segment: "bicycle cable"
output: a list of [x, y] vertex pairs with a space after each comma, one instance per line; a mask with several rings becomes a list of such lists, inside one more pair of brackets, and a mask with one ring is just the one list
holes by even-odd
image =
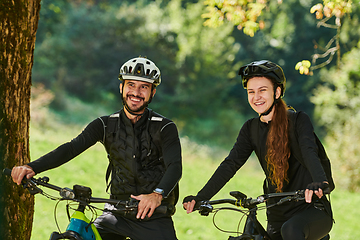
[[[239, 209], [228, 207], [221, 207], [223, 208], [219, 208], [214, 211], [213, 220], [213, 225], [220, 231], [226, 233], [230, 233], [241, 234], [243, 233], [239, 231], [240, 225], [243, 220], [245, 216], [247, 216], [249, 211], [246, 211]], [[237, 230], [238, 231], [230, 231], [219, 228], [215, 221], [215, 217], [219, 211], [223, 211], [221, 210], [230, 210], [240, 212], [243, 214], [238, 223]]]
[[[244, 234], [244, 233], [239, 230], [240, 228], [240, 226], [243, 221], [245, 217], [245, 216], [250, 217], [254, 222], [254, 220], [250, 214], [251, 211], [261, 211], [271, 207], [276, 206], [276, 204], [271, 204], [273, 205], [265, 206], [267, 205], [258, 207], [256, 210], [243, 210], [235, 208], [229, 207], [225, 207], [219, 208], [214, 211], [213, 221], [213, 225], [220, 231], [226, 233], [239, 234], [237, 235]], [[239, 212], [243, 214], [238, 223], [237, 230], [238, 231], [229, 231], [222, 229], [216, 224], [215, 219], [216, 214], [222, 210], [230, 210]]]
[[62, 199], [60, 197], [56, 197], [45, 192], [41, 192], [40, 194], [51, 200], [55, 200], [54, 201]]
[[60, 234], [61, 232], [60, 227], [57, 220], [57, 212], [56, 214], [58, 205], [62, 200], [63, 199], [59, 199], [56, 203], [54, 209], [54, 220], [57, 228]]

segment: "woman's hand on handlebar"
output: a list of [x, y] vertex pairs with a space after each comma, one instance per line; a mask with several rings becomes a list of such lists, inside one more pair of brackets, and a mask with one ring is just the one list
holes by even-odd
[[136, 218], [141, 219], [139, 218], [143, 219], [147, 216], [146, 215], [150, 218], [154, 212], [156, 208], [160, 206], [161, 204], [162, 198], [163, 198], [161, 194], [156, 193], [153, 193], [149, 194], [142, 194], [137, 196], [131, 195], [131, 197], [135, 199], [140, 201], [138, 205], [138, 210]]
[[186, 213], [191, 213], [193, 210], [196, 203], [196, 201], [194, 200], [190, 201], [192, 202], [187, 202], [183, 203], [183, 205], [184, 209], [188, 212]]
[[24, 178], [25, 177], [28, 179], [34, 176], [35, 174], [35, 173], [31, 167], [27, 165], [22, 165], [24, 166], [18, 166], [13, 168], [11, 174], [13, 181], [19, 185], [20, 185], [22, 181]]
[[187, 212], [188, 213], [194, 212], [193, 211], [195, 206], [198, 201], [197, 197], [195, 196], [190, 195], [190, 196], [185, 197], [183, 201], [183, 207]]
[[326, 182], [314, 182], [310, 184], [309, 183], [305, 191], [305, 200], [307, 203], [311, 203], [314, 192], [315, 194], [320, 200], [324, 194], [323, 190], [327, 189], [329, 186], [330, 185]]

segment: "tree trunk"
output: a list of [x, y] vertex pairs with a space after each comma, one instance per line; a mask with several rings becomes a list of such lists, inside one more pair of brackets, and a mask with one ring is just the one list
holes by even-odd
[[[3, 168], [11, 168], [16, 165], [22, 165], [29, 162], [29, 131], [30, 109], [31, 72], [33, 64], [33, 55], [35, 44], [35, 37], [38, 24], [40, 7], [40, 0], [0, 0], [0, 31], [1, 29], [0, 56], [1, 65], [0, 72], [0, 165], [1, 173]], [[34, 198], [26, 191], [21, 187], [14, 184], [10, 178], [0, 174], [0, 240], [30, 239], [31, 235], [32, 224], [34, 208]]]

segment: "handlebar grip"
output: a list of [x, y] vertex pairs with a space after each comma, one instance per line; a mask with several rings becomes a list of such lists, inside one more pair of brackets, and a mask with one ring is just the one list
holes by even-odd
[[[5, 168], [4, 170], [3, 168], [3, 174], [9, 176], [11, 176], [12, 170], [12, 169]], [[26, 176], [26, 174], [23, 178], [22, 183], [24, 183], [28, 180]]]
[[12, 170], [7, 168], [5, 168], [4, 170], [3, 168], [3, 173], [6, 175], [11, 176], [11, 174]]

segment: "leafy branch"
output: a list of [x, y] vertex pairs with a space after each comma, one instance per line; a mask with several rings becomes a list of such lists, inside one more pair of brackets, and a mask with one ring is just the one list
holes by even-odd
[[[337, 66], [339, 69], [341, 60], [340, 37], [340, 32], [342, 24], [341, 21], [345, 14], [351, 13], [352, 0], [323, 0], [323, 4], [320, 3], [313, 6], [310, 10], [311, 14], [315, 13], [316, 17], [319, 21], [317, 25], [318, 28], [321, 27], [336, 29], [336, 33], [334, 37], [330, 39], [326, 45], [323, 49], [323, 53], [319, 54], [314, 54], [312, 57], [312, 62], [307, 60], [303, 60], [297, 63], [295, 67], [301, 74], [312, 75], [314, 70], [321, 68], [331, 63], [335, 54], [337, 54]], [[328, 21], [333, 18], [335, 18], [335, 24], [329, 24]], [[324, 62], [317, 64], [318, 59], [324, 59], [327, 58]], [[321, 48], [316, 42], [315, 47], [316, 49]]]
[[201, 15], [202, 17], [207, 19], [204, 23], [205, 26], [213, 27], [217, 27], [221, 26], [224, 22], [226, 20], [237, 26], [238, 29], [243, 31], [246, 35], [253, 37], [256, 31], [264, 28], [264, 21], [258, 21], [258, 17], [262, 14], [263, 9], [267, 8], [267, 0], [205, 0], [204, 3], [207, 7], [206, 8], [207, 12]]

